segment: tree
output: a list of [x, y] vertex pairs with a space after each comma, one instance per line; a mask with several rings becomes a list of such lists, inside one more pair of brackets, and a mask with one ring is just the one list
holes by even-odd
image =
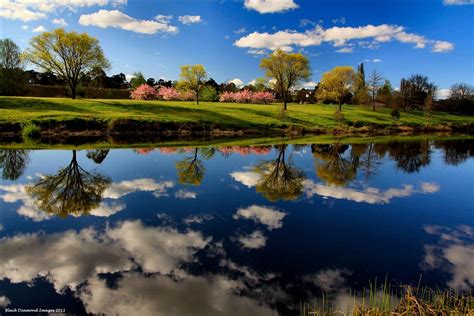
[[201, 93], [202, 97], [201, 98], [203, 101], [214, 102], [218, 100], [219, 98], [218, 94], [215, 88], [212, 86], [205, 85]]
[[199, 99], [200, 93], [204, 87], [207, 77], [207, 73], [203, 65], [197, 64], [199, 65], [189, 65], [181, 66], [180, 80], [177, 85], [182, 89], [187, 90], [191, 90], [194, 94], [197, 105], [199, 105]]
[[375, 111], [377, 93], [382, 85], [383, 81], [384, 80], [382, 75], [375, 69], [374, 69], [369, 76], [368, 83], [369, 87], [369, 91], [371, 98], [373, 111]]
[[49, 32], [44, 32], [39, 35], [32, 38], [30, 42], [30, 47], [25, 53], [25, 58], [36, 66], [45, 71], [50, 71], [66, 81], [71, 91], [71, 95], [74, 100], [76, 96], [76, 89], [83, 75], [88, 72], [97, 67], [105, 69], [109, 68], [110, 64], [104, 55], [98, 40], [90, 36], [86, 33], [66, 32], [62, 27]]
[[152, 87], [153, 87], [157, 84], [154, 78], [149, 78], [146, 80], [146, 84]]
[[426, 98], [425, 98], [423, 110], [424, 111], [424, 115], [427, 120], [431, 119], [432, 115], [433, 108], [433, 104], [434, 102], [432, 92], [429, 92]]
[[134, 72], [130, 81], [131, 88], [134, 89], [135, 89], [142, 85], [146, 84], [146, 81], [143, 74], [139, 70], [138, 72]]
[[369, 103], [369, 99], [368, 90], [366, 83], [365, 76], [364, 64], [362, 62], [358, 67], [355, 87], [354, 98], [354, 102], [357, 104], [366, 105]]
[[353, 89], [356, 78], [353, 68], [349, 66], [338, 66], [330, 71], [323, 74], [320, 85], [318, 89], [318, 98], [323, 99], [328, 99], [336, 101], [339, 105], [339, 111], [342, 111], [342, 106], [344, 99], [346, 95], [351, 93], [352, 89]]
[[416, 74], [411, 76], [408, 80], [409, 85], [408, 87], [410, 90], [409, 105], [417, 109], [423, 109], [424, 104], [426, 97], [430, 94], [435, 95], [436, 86], [432, 83], [430, 83], [428, 77], [418, 74]]
[[385, 80], [384, 85], [380, 88], [378, 92], [377, 97], [379, 100], [381, 102], [385, 104], [385, 106], [391, 107], [393, 103], [393, 95], [392, 88], [390, 82], [391, 81]]
[[276, 159], [268, 161], [264, 161], [260, 163], [254, 168], [254, 172], [260, 175], [258, 183], [256, 185], [256, 191], [261, 193], [267, 199], [271, 201], [276, 201], [280, 199], [287, 200], [292, 200], [296, 199], [301, 195], [303, 187], [303, 183], [305, 179], [305, 175], [303, 171], [297, 168], [292, 165], [291, 159], [287, 162], [285, 161], [286, 145], [281, 145], [277, 147], [278, 151], [278, 155]]
[[468, 114], [474, 113], [474, 86], [464, 83], [456, 83], [451, 87], [449, 96], [447, 102], [449, 109], [450, 113], [458, 112]]
[[91, 173], [86, 171], [78, 164], [75, 150], [73, 150], [72, 160], [68, 166], [59, 170], [56, 174], [44, 176], [34, 183], [26, 187], [26, 191], [33, 199], [37, 207], [47, 213], [65, 217], [70, 214], [79, 215], [88, 214], [90, 210], [98, 207], [102, 199], [102, 192], [109, 186], [111, 182], [109, 178], [97, 173]]
[[283, 101], [283, 105], [282, 109], [283, 111], [287, 110], [287, 104], [291, 95], [291, 90], [303, 80], [308, 81], [311, 75], [310, 63], [307, 57], [300, 53], [287, 53], [279, 49], [278, 49], [266, 58], [262, 59], [260, 66], [265, 72], [266, 76], [275, 80], [275, 89], [281, 96]]
[[205, 168], [202, 160], [198, 158], [199, 149], [195, 148], [193, 156], [187, 157], [180, 161], [176, 162], [176, 167], [178, 174], [179, 183], [192, 185], [199, 186], [203, 180], [205, 172]]
[[[358, 159], [352, 160], [343, 156], [349, 146], [336, 143], [334, 144], [317, 144], [311, 146], [312, 153], [315, 159], [315, 166], [318, 177], [329, 185], [344, 186], [355, 177], [357, 168]], [[358, 158], [358, 156], [351, 155], [351, 158]]]
[[2, 179], [7, 180], [17, 180], [23, 173], [27, 166], [29, 162], [29, 150], [13, 149], [6, 149], [4, 150], [0, 150], [0, 168], [2, 171]]
[[10, 39], [4, 39], [0, 41], [0, 95], [13, 95], [21, 93], [26, 85], [26, 75], [23, 70], [23, 64], [21, 58], [20, 48]]

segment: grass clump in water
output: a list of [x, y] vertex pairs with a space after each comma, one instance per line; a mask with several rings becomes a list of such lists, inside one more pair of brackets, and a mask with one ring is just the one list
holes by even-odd
[[40, 138], [41, 134], [41, 129], [35, 124], [31, 122], [29, 122], [22, 125], [22, 135], [24, 139], [36, 139]]

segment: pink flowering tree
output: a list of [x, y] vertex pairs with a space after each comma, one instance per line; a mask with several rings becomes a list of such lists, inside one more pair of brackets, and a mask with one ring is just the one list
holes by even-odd
[[224, 91], [226, 92], [222, 92], [219, 97], [219, 102], [235, 102], [234, 93], [232, 92]]
[[131, 99], [136, 100], [149, 100], [156, 99], [157, 95], [156, 89], [146, 84], [142, 84], [132, 91], [130, 95]]
[[164, 100], [167, 101], [180, 100], [180, 94], [175, 88], [169, 87], [160, 87], [158, 94], [159, 98]]
[[275, 96], [270, 92], [255, 92], [252, 94], [251, 101], [253, 103], [259, 103], [266, 104], [276, 102]]
[[268, 104], [271, 103], [276, 102], [275, 96], [270, 92], [254, 92], [246, 89], [238, 92], [225, 92], [221, 93], [219, 100], [221, 102], [225, 102], [252, 103]]

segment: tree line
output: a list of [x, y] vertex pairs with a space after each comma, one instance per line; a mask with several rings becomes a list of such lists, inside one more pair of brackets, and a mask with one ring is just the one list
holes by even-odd
[[[82, 96], [81, 88], [135, 89], [144, 85], [155, 87], [171, 87], [191, 93], [198, 105], [200, 101], [217, 101], [221, 93], [243, 90], [272, 92], [282, 103], [282, 110], [286, 111], [288, 102], [308, 103], [312, 101], [338, 105], [338, 114], [342, 115], [343, 104], [354, 104], [371, 106], [374, 111], [381, 106], [390, 107], [394, 116], [402, 110], [423, 110], [428, 118], [434, 110], [441, 110], [453, 113], [474, 114], [474, 86], [464, 83], [457, 83], [452, 86], [447, 100], [436, 101], [437, 86], [425, 75], [415, 74], [407, 78], [402, 78], [398, 89], [394, 89], [389, 81], [376, 69], [366, 76], [363, 62], [356, 69], [350, 66], [339, 66], [323, 74], [320, 82], [312, 90], [298, 89], [302, 84], [310, 79], [312, 74], [309, 59], [301, 53], [287, 53], [281, 50], [277, 50], [261, 60], [260, 67], [265, 73], [266, 79], [259, 79], [253, 84], [241, 88], [230, 82], [219, 84], [213, 79], [209, 78], [204, 65], [188, 65], [182, 66], [179, 80], [173, 81], [150, 78], [146, 79], [141, 72], [136, 72], [128, 83], [123, 72], [109, 77], [105, 71], [110, 68], [110, 63], [106, 58], [98, 40], [85, 33], [68, 32], [61, 28], [48, 32], [44, 32], [32, 38], [29, 46], [23, 53], [11, 39], [0, 40], [0, 95], [21, 95], [28, 85], [66, 85], [71, 97]], [[24, 62], [32, 63], [40, 72], [33, 70], [24, 71]]]

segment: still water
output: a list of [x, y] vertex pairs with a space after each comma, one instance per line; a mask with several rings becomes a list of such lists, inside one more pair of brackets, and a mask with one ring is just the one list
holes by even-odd
[[369, 281], [389, 279], [392, 284], [417, 284], [420, 278], [426, 286], [472, 289], [474, 285], [474, 140], [426, 140], [426, 141], [353, 144], [324, 144], [199, 148], [160, 148], [93, 150], [0, 150], [0, 308], [58, 308], [67, 313], [97, 313], [135, 315], [263, 315], [297, 313], [300, 302], [310, 301], [324, 292], [334, 301], [343, 305], [349, 291], [368, 287]]

